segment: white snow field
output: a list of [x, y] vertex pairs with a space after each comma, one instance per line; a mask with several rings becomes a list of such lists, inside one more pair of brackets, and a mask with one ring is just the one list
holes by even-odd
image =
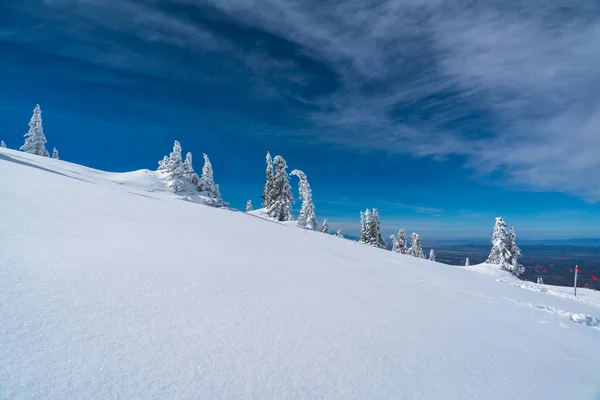
[[[141, 171], [125, 174], [106, 173], [59, 161], [0, 148], [0, 399], [503, 399], [600, 399], [600, 298], [597, 292], [582, 290], [580, 299], [571, 298], [567, 289], [523, 283], [499, 271], [487, 274], [396, 254], [343, 239], [272, 222], [252, 215], [192, 203], [166, 192], [153, 171]], [[480, 265], [479, 272], [488, 272], [494, 267]]]

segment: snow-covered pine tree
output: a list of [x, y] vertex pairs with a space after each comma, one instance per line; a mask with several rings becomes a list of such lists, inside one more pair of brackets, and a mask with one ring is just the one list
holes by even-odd
[[201, 192], [212, 200], [212, 204], [216, 206], [221, 206], [225, 204], [221, 198], [221, 195], [219, 189], [219, 185], [214, 182], [213, 171], [212, 165], [207, 155], [203, 153], [204, 161], [204, 165], [202, 171], [202, 175], [199, 179], [198, 184], [198, 188], [200, 192]]
[[321, 233], [329, 234], [329, 228], [327, 219], [324, 219], [323, 223], [320, 230], [321, 230]]
[[263, 194], [261, 197], [263, 201], [263, 208], [268, 209], [271, 205], [273, 200], [270, 196], [272, 195], [273, 191], [274, 175], [273, 164], [273, 160], [269, 152], [267, 152], [266, 159], [267, 166], [266, 169], [266, 176], [265, 185], [263, 190]]
[[363, 213], [361, 211], [361, 236], [359, 242], [367, 244], [375, 247], [384, 248], [387, 246], [386, 242], [380, 230], [380, 223], [378, 211], [375, 207], [372, 212], [368, 209]]
[[50, 157], [45, 145], [47, 141], [43, 131], [42, 123], [41, 110], [39, 105], [36, 105], [31, 119], [29, 123], [29, 131], [23, 136], [26, 138], [24, 145], [19, 149], [30, 154], [33, 154], [41, 156]]
[[373, 241], [372, 245], [381, 248], [386, 248], [387, 244], [381, 232], [379, 213], [377, 208], [374, 208], [372, 214], [371, 214], [373, 221], [371, 225], [372, 232], [371, 236]]
[[507, 241], [507, 248], [510, 255], [509, 263], [513, 268], [513, 270], [520, 270], [520, 266], [518, 260], [521, 255], [521, 249], [517, 246], [515, 241], [516, 237], [515, 231], [513, 226], [511, 226], [508, 236]]
[[470, 262], [468, 257], [467, 257], [465, 262], [465, 266], [470, 266]]
[[157, 170], [157, 171], [161, 171], [165, 172], [168, 171], [169, 165], [169, 157], [165, 155], [162, 160], [158, 162], [159, 166]]
[[537, 284], [544, 284], [543, 278], [542, 277], [538, 277], [537, 280]]
[[315, 206], [312, 200], [312, 191], [307, 180], [306, 174], [302, 171], [296, 169], [291, 172], [291, 175], [296, 175], [299, 179], [299, 196], [302, 200], [302, 204], [300, 214], [297, 222], [299, 226], [312, 230], [315, 230], [317, 226], [315, 211]]
[[405, 230], [401, 228], [398, 232], [397, 236], [392, 235], [390, 238], [394, 241], [393, 242], [392, 251], [395, 252], [403, 254], [406, 253], [406, 241]]
[[276, 219], [279, 221], [287, 221], [292, 220], [292, 210], [293, 196], [291, 192], [291, 187], [289, 183], [289, 178], [287, 172], [287, 165], [283, 157], [277, 155], [273, 161], [275, 168], [272, 188], [268, 197], [270, 204], [267, 210], [267, 214], [271, 217]]
[[421, 258], [425, 258], [425, 256], [421, 246], [421, 240], [420, 236], [416, 233], [411, 234], [411, 246], [406, 253], [414, 257]]
[[191, 152], [188, 152], [182, 166], [182, 175], [185, 180], [193, 184], [197, 185], [199, 181], [199, 177], [195, 172], [193, 168], [193, 157]]
[[435, 249], [431, 249], [430, 251], [429, 258], [427, 258], [431, 261], [436, 261], [436, 256], [434, 250]]
[[0, 146], [1, 148], [5, 148], [7, 147], [4, 141], [2, 139], [0, 142]]
[[53, 148], [52, 157], [53, 159], [57, 159], [57, 160], [59, 159], [59, 155], [58, 151], [56, 147]]
[[254, 211], [253, 210], [253, 208], [251, 200], [248, 200], [246, 204], [246, 212]]
[[371, 213], [369, 209], [367, 209], [363, 214], [362, 210], [360, 213], [361, 219], [361, 232], [359, 242], [362, 243], [369, 244], [370, 242], [369, 237], [371, 229], [370, 227], [371, 223]]
[[512, 272], [518, 275], [518, 268], [514, 268], [511, 263], [512, 257], [509, 251], [508, 244], [508, 228], [502, 217], [497, 217], [491, 242], [493, 246], [486, 263], [500, 265], [501, 268]]
[[344, 235], [343, 235], [341, 230], [339, 230], [336, 232], [336, 236], [340, 238], [344, 238]]
[[178, 141], [174, 141], [173, 149], [169, 156], [165, 156], [159, 163], [158, 171], [163, 172], [166, 176], [168, 181], [168, 185], [171, 191], [176, 193], [182, 191], [184, 187], [183, 176], [182, 153], [181, 145]]

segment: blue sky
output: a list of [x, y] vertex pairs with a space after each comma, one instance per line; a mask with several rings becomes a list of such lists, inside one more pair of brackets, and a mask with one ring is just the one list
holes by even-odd
[[378, 206], [386, 234], [402, 227], [428, 238], [485, 238], [490, 236], [495, 216], [502, 215], [521, 237], [600, 237], [600, 75], [600, 4], [588, 0], [472, 1], [318, 0], [31, 0], [9, 0], [0, 4], [0, 136], [12, 148], [20, 147], [34, 104], [40, 103], [50, 148], [56, 146], [65, 160], [113, 172], [155, 167], [176, 139], [199, 160], [204, 151], [211, 157], [224, 198], [240, 209], [249, 198], [258, 205], [264, 178], [264, 157], [267, 150], [285, 157], [290, 167], [305, 171], [313, 189], [318, 218], [329, 218], [331, 227], [357, 233], [360, 209]]

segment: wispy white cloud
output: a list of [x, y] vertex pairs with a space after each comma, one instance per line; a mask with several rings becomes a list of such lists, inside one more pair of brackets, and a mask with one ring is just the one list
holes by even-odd
[[[286, 98], [307, 106], [306, 116], [313, 122], [314, 129], [296, 131], [319, 141], [366, 149], [380, 149], [431, 156], [441, 161], [448, 155], [465, 156], [468, 166], [482, 172], [501, 171], [510, 182], [535, 189], [568, 192], [592, 201], [600, 200], [600, 75], [600, 4], [592, 0], [521, 0], [473, 2], [462, 0], [336, 0], [328, 1], [306, 0], [46, 0], [47, 12], [53, 12], [51, 22], [35, 31], [59, 27], [65, 32], [82, 35], [94, 44], [86, 50], [105, 63], [147, 67], [166, 75], [180, 73], [181, 79], [194, 75], [194, 66], [163, 63], [153, 55], [96, 35], [98, 27], [112, 33], [126, 33], [137, 40], [185, 49], [191, 53], [225, 54], [256, 77], [263, 93]], [[216, 11], [219, 17], [244, 28], [253, 29], [295, 44], [297, 56], [303, 56], [328, 67], [336, 81], [332, 90], [313, 98], [300, 91], [280, 90], [282, 79], [301, 88], [308, 83], [293, 59], [273, 57], [261, 47], [241, 49], [235, 38], [219, 33], [181, 13], [174, 13], [165, 5], [176, 5]], [[281, 78], [275, 84], [271, 76]]]

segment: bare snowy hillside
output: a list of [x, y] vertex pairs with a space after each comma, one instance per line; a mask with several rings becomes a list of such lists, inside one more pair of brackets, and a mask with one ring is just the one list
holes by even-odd
[[0, 399], [547, 399], [600, 399], [600, 299], [597, 292], [583, 290], [576, 300], [568, 291], [521, 282], [489, 266], [453, 267], [365, 246], [351, 241], [268, 221], [253, 215], [196, 204], [169, 193], [153, 171], [141, 171], [125, 174], [113, 174], [0, 148]]

